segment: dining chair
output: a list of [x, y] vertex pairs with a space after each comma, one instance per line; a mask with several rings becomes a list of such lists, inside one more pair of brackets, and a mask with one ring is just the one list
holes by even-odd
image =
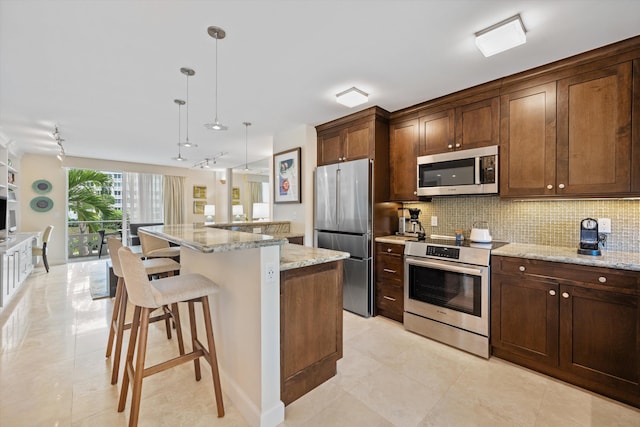
[[47, 246], [50, 241], [52, 232], [54, 228], [54, 225], [50, 225], [45, 228], [42, 237], [41, 242], [41, 246], [32, 246], [32, 256], [41, 256], [43, 260], [43, 263], [47, 273], [49, 272], [49, 266], [47, 256]]
[[[126, 246], [117, 250], [120, 261], [130, 302], [135, 305], [118, 407], [118, 412], [124, 412], [130, 383], [132, 392], [129, 421], [129, 427], [137, 426], [139, 415], [143, 380], [147, 377], [179, 365], [193, 361], [196, 381], [201, 380], [200, 358], [204, 358], [211, 367], [218, 417], [224, 417], [224, 409], [208, 295], [216, 294], [220, 290], [217, 284], [200, 274], [196, 273], [183, 274], [156, 280], [149, 280], [143, 261]], [[188, 304], [192, 345], [192, 351], [145, 368], [149, 324], [151, 311], [165, 305], [177, 306], [180, 301]], [[207, 343], [206, 347], [198, 340], [194, 305], [197, 302], [201, 303], [204, 320]]]
[[106, 230], [102, 229], [97, 231], [98, 232], [100, 240], [98, 251], [98, 257], [100, 260], [102, 253], [103, 248], [107, 243], [107, 239], [111, 237], [109, 236], [114, 236], [118, 235], [121, 236], [121, 232], [107, 233], [106, 234]]
[[[106, 353], [107, 358], [111, 356], [115, 339], [115, 347], [113, 356], [111, 384], [116, 384], [118, 379], [122, 345], [124, 331], [131, 328], [131, 323], [125, 323], [128, 300], [127, 291], [124, 282], [124, 277], [117, 251], [123, 246], [121, 240], [114, 237], [108, 237], [107, 243], [114, 273], [118, 279], [117, 283]], [[178, 273], [181, 267], [179, 263], [169, 258], [153, 258], [142, 262], [148, 276], [171, 276]], [[176, 330], [180, 354], [184, 354], [184, 345], [177, 306], [170, 310], [167, 305], [162, 306], [163, 313], [152, 318], [150, 322], [165, 320], [167, 338], [171, 339], [171, 328], [169, 319], [173, 318]]]

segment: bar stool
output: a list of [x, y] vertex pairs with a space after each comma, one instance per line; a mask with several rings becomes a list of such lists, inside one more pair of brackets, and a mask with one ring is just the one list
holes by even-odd
[[[129, 248], [121, 247], [118, 252], [128, 294], [135, 307], [125, 365], [125, 369], [117, 412], [124, 411], [130, 381], [132, 385], [132, 395], [129, 426], [136, 426], [138, 420], [143, 378], [193, 360], [196, 382], [201, 379], [200, 363], [199, 358], [203, 357], [211, 367], [217, 407], [218, 417], [224, 417], [224, 409], [208, 298], [209, 294], [218, 293], [219, 286], [199, 273], [191, 273], [150, 281], [141, 259], [131, 252]], [[149, 367], [145, 368], [145, 362], [150, 316], [151, 311], [164, 305], [173, 305], [179, 302], [188, 302], [192, 342], [192, 351]], [[194, 302], [201, 302], [204, 319], [207, 342], [207, 348], [198, 340], [195, 319]], [[134, 365], [134, 352], [137, 356]]]
[[143, 255], [146, 258], [155, 258], [159, 257], [174, 258], [179, 257], [180, 253], [180, 246], [171, 246], [167, 240], [156, 237], [139, 229], [138, 234]]
[[[127, 304], [128, 300], [126, 288], [124, 284], [124, 277], [118, 255], [118, 251], [122, 246], [120, 239], [112, 237], [107, 239], [107, 243], [114, 273], [118, 279], [106, 352], [106, 358], [110, 357], [115, 337], [115, 352], [113, 360], [111, 384], [116, 384], [118, 379], [121, 353], [124, 330], [131, 329], [131, 323], [125, 323]], [[181, 269], [180, 264], [169, 258], [155, 258], [142, 261], [147, 275], [172, 276]], [[179, 315], [176, 306], [172, 311], [166, 306], [162, 306], [163, 314], [152, 317], [151, 322], [165, 320], [167, 338], [171, 339], [171, 331], [170, 318], [174, 318], [180, 354], [184, 354], [184, 346], [182, 332], [180, 328]]]

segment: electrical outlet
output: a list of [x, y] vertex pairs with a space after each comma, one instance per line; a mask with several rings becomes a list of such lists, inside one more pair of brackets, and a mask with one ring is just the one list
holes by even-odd
[[269, 283], [275, 282], [276, 276], [276, 271], [275, 264], [271, 263], [267, 263], [266, 266], [266, 281]]
[[598, 221], [598, 231], [602, 233], [611, 233], [611, 219], [609, 218], [599, 218]]
[[438, 217], [436, 216], [431, 216], [431, 226], [435, 226], [434, 227], [438, 226]]

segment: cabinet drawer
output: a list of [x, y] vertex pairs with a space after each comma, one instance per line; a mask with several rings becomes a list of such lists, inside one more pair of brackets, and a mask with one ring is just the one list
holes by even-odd
[[404, 293], [402, 287], [394, 286], [381, 283], [376, 283], [376, 306], [378, 314], [388, 317], [402, 323], [403, 319], [404, 304], [403, 297]]
[[630, 271], [588, 266], [574, 264], [506, 257], [496, 257], [496, 261], [494, 265], [494, 272], [498, 273], [509, 274], [534, 275], [539, 276], [549, 277], [560, 282], [566, 281], [575, 282], [580, 282], [584, 284], [593, 285], [597, 287], [609, 287], [621, 289], [638, 290], [640, 279], [640, 275]]
[[388, 282], [389, 281], [398, 282], [401, 284], [404, 280], [404, 271], [403, 258], [394, 256], [379, 255], [376, 260], [376, 281]]
[[404, 252], [404, 244], [383, 243], [379, 242], [376, 245], [376, 252], [380, 254], [386, 254], [391, 255], [402, 256]]

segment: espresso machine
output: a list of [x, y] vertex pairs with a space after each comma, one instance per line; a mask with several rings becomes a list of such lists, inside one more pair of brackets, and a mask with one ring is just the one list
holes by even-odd
[[580, 239], [578, 251], [578, 254], [597, 256], [601, 255], [601, 250], [599, 249], [600, 241], [604, 241], [605, 235], [601, 236], [598, 231], [598, 222], [592, 218], [586, 218], [580, 221]]

